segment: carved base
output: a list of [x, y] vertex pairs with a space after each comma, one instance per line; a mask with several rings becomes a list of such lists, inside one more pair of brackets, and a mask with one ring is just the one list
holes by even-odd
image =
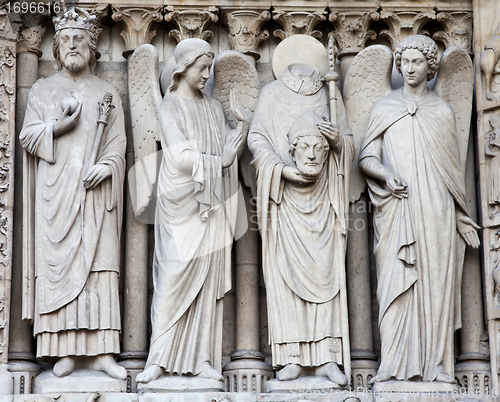
[[126, 381], [115, 379], [102, 372], [97, 372], [87, 368], [75, 369], [70, 375], [63, 377], [57, 377], [52, 370], [48, 370], [38, 375], [35, 381], [35, 391], [40, 394], [55, 393], [69, 393], [73, 392], [100, 393], [109, 393], [114, 392], [118, 393], [126, 391]]
[[271, 393], [299, 393], [314, 390], [320, 390], [324, 392], [339, 390], [344, 389], [337, 384], [333, 382], [326, 377], [308, 376], [302, 376], [295, 380], [287, 381], [282, 381], [275, 379], [266, 382], [266, 392]]
[[491, 366], [489, 360], [489, 356], [480, 354], [463, 354], [457, 358], [457, 363], [455, 366], [455, 377], [460, 387], [476, 392], [487, 395], [491, 393]]
[[35, 392], [34, 388], [36, 376], [37, 376], [41, 369], [39, 365], [35, 361], [34, 355], [27, 353], [18, 353], [15, 355], [9, 353], [9, 370], [13, 376], [14, 384], [14, 394], [31, 394]]
[[274, 378], [274, 372], [271, 366], [264, 361], [264, 355], [257, 351], [238, 351], [231, 356], [231, 362], [224, 366], [223, 371], [226, 392], [253, 392], [260, 393], [265, 392], [265, 382]]
[[352, 350], [351, 355], [351, 389], [360, 392], [366, 392], [367, 390], [371, 390], [372, 386], [368, 382], [376, 375], [379, 365], [379, 363], [376, 356], [368, 351], [366, 354], [356, 353]]
[[219, 392], [224, 391], [224, 382], [220, 381], [196, 377], [180, 376], [174, 375], [176, 376], [163, 376], [146, 384], [141, 383], [137, 384], [137, 391], [139, 394], [150, 393], [178, 393], [201, 392]]
[[122, 366], [127, 370], [127, 386], [126, 393], [136, 393], [137, 389], [136, 376], [144, 370], [147, 357], [147, 352], [125, 352], [121, 353], [118, 359], [118, 363]]
[[374, 384], [372, 389], [374, 393], [396, 393], [400, 394], [409, 393], [407, 394], [414, 393], [420, 394], [425, 393], [433, 393], [451, 395], [458, 392], [458, 387], [456, 384], [452, 384], [440, 382], [416, 381], [387, 381]]

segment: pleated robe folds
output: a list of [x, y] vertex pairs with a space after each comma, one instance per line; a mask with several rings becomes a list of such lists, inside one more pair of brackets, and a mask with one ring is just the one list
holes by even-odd
[[[353, 154], [353, 142], [346, 121], [343, 104], [339, 101], [338, 124], [342, 138], [339, 150], [330, 150], [322, 175], [314, 184], [304, 186], [287, 181], [281, 176], [284, 166], [296, 167], [289, 153], [288, 131], [297, 119], [308, 110], [313, 110], [321, 116], [329, 117], [326, 87], [320, 86], [317, 91], [306, 96], [293, 91], [280, 79], [262, 88], [254, 115], [248, 139], [249, 148], [254, 156], [252, 164], [256, 167], [258, 196], [257, 201], [259, 228], [261, 233], [264, 277], [266, 286], [269, 326], [269, 338], [272, 350], [274, 367], [279, 368], [291, 363], [315, 367], [333, 361], [343, 366], [349, 377], [350, 363], [345, 275], [346, 225], [347, 205], [347, 185]], [[287, 82], [293, 82], [294, 78], [288, 75]], [[337, 100], [341, 98], [337, 91]]]
[[[152, 327], [151, 347], [146, 367], [154, 364], [164, 368], [169, 374], [198, 374], [202, 363], [207, 362], [217, 371], [221, 371], [222, 319], [222, 298], [231, 286], [231, 252], [237, 204], [237, 159], [228, 169], [223, 169], [221, 157], [227, 135], [230, 129], [220, 102], [204, 95], [200, 100], [187, 99], [173, 92], [165, 97], [160, 108], [161, 141], [163, 157], [158, 178], [158, 193], [155, 222], [155, 248], [153, 266], [154, 291], [151, 311]], [[193, 169], [185, 169], [186, 163]]]
[[454, 112], [448, 104], [431, 91], [425, 96], [415, 101], [405, 98], [401, 89], [392, 92], [374, 105], [361, 150], [360, 160], [374, 156], [385, 166], [403, 178], [408, 186], [408, 198], [396, 199], [384, 184], [367, 176], [371, 201], [374, 206], [375, 255], [378, 280], [379, 322], [381, 337], [381, 369], [400, 380], [420, 377], [426, 381], [433, 381], [442, 372], [454, 377], [453, 334], [461, 325], [460, 291], [465, 243], [456, 228], [456, 214], [466, 214], [464, 174], [460, 168], [459, 154]]

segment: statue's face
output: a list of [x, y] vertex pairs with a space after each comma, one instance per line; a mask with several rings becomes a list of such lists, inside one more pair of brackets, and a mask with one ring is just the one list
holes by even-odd
[[320, 174], [328, 154], [328, 146], [323, 139], [315, 135], [309, 135], [300, 138], [296, 146], [294, 158], [297, 168], [303, 175], [310, 176], [317, 176]]
[[91, 55], [90, 52], [90, 38], [87, 32], [83, 29], [67, 28], [60, 31], [59, 46], [59, 50], [60, 58], [64, 67], [71, 71], [79, 71], [86, 67], [89, 63]]
[[201, 90], [204, 88], [207, 81], [210, 76], [210, 70], [212, 63], [212, 58], [206, 55], [202, 55], [197, 59], [195, 63], [188, 68], [184, 74], [184, 79], [191, 88]]
[[419, 86], [423, 82], [427, 82], [427, 77], [429, 69], [426, 58], [423, 53], [416, 49], [407, 49], [402, 53], [401, 60], [401, 71], [405, 81], [405, 83], [413, 87]]

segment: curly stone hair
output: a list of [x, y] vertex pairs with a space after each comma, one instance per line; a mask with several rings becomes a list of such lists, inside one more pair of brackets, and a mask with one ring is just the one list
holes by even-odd
[[394, 52], [396, 68], [400, 74], [402, 74], [401, 67], [401, 57], [403, 52], [408, 49], [415, 49], [420, 51], [425, 56], [429, 69], [427, 77], [428, 82], [434, 77], [437, 71], [439, 63], [438, 62], [438, 47], [434, 40], [424, 35], [412, 35], [403, 40]]
[[330, 146], [328, 142], [324, 136], [320, 134], [316, 134], [312, 133], [311, 134], [301, 135], [296, 137], [291, 141], [290, 146], [289, 152], [293, 159], [295, 155], [296, 148], [300, 139], [304, 137], [311, 136], [315, 136], [322, 139], [325, 147], [325, 154], [329, 154], [328, 153], [330, 149]]

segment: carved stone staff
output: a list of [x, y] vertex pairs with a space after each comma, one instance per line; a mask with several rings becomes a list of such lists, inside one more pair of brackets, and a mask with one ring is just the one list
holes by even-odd
[[[104, 128], [107, 124], [107, 119], [110, 112], [115, 106], [111, 104], [113, 99], [112, 94], [108, 92], [104, 96], [103, 101], [98, 103], [100, 112], [99, 118], [97, 121], [97, 132], [94, 141], [91, 154], [89, 168], [89, 172], [87, 175], [90, 173], [90, 169], [94, 166], [97, 159], [97, 154], [101, 141]], [[90, 181], [85, 180], [84, 182], [84, 186], [87, 190], [90, 185]]]
[[[328, 83], [329, 93], [330, 121], [338, 129], [337, 106], [336, 87], [336, 83], [339, 79], [338, 73], [334, 70], [336, 58], [335, 49], [335, 40], [332, 34], [328, 42], [328, 54], [330, 71], [325, 75], [324, 82]], [[340, 222], [345, 222], [345, 209], [344, 200], [341, 196], [339, 206]], [[344, 180], [338, 180], [340, 194], [344, 194]], [[337, 175], [345, 177], [343, 168], [340, 163]], [[346, 224], [343, 224], [341, 230], [343, 235], [347, 236], [347, 229]]]

